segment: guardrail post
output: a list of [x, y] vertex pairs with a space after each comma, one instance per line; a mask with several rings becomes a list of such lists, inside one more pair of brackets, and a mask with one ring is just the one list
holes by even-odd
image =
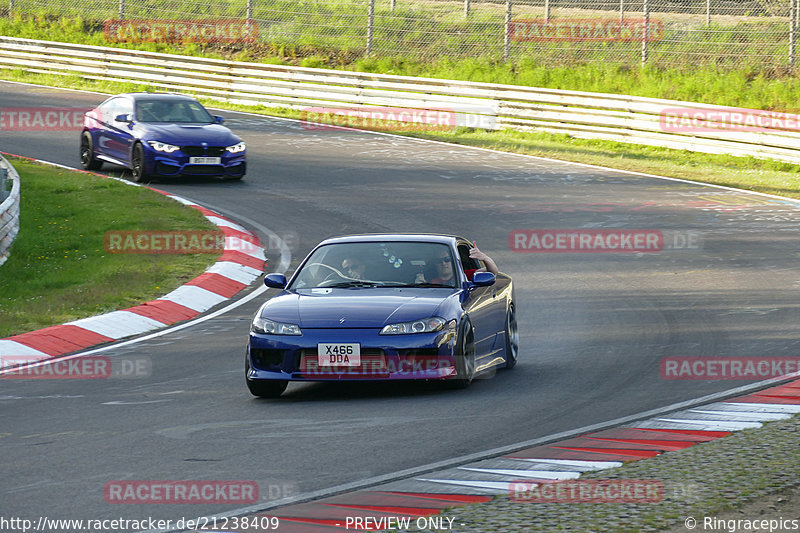
[[506, 0], [506, 8], [504, 30], [504, 36], [503, 59], [504, 61], [508, 61], [510, 56], [510, 35], [512, 7], [512, 0]]
[[641, 62], [643, 66], [645, 65], [648, 60], [649, 51], [648, 47], [649, 33], [649, 16], [650, 18], [649, 5], [648, 0], [643, 0], [643, 33], [641, 55]]
[[368, 7], [368, 17], [367, 34], [366, 55], [368, 56], [372, 53], [373, 43], [374, 19], [374, 14], [375, 0], [369, 0]]
[[791, 0], [789, 14], [789, 57], [788, 59], [790, 67], [794, 67], [795, 61], [796, 35], [797, 30], [798, 8], [798, 0]]

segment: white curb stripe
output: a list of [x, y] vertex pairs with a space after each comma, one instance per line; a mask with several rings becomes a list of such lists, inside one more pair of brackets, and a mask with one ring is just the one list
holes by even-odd
[[[653, 420], [673, 423], [683, 425], [685, 429], [719, 430], [728, 431], [737, 431], [750, 428], [759, 428], [763, 425], [759, 422], [743, 422], [731, 421], [711, 420], [683, 419], [658, 418]], [[699, 425], [703, 427], [696, 427]]]
[[521, 459], [513, 458], [517, 460], [562, 466], [567, 466], [574, 467], [578, 470], [583, 470], [587, 471], [614, 468], [622, 466], [624, 462], [614, 461], [588, 461], [559, 459], [535, 459], [527, 458]]
[[226, 261], [219, 261], [206, 270], [207, 273], [215, 273], [238, 282], [248, 285], [263, 273], [256, 269], [237, 263]]
[[196, 203], [176, 195], [168, 194], [164, 195], [178, 202], [188, 206], [200, 207], [200, 205]]
[[732, 411], [721, 411], [699, 410], [689, 410], [693, 413], [704, 414], [726, 417], [724, 419], [747, 421], [762, 421], [783, 420], [791, 417], [791, 414], [782, 413], [756, 412]]
[[558, 471], [550, 470], [525, 470], [503, 469], [492, 469], [465, 467], [459, 467], [459, 469], [483, 473], [493, 474], [517, 478], [521, 477], [528, 478], [542, 479], [561, 480], [577, 479], [583, 474], [580, 472]]
[[206, 214], [205, 218], [217, 226], [226, 227], [247, 233], [251, 233], [241, 226], [231, 221], [219, 217], [207, 215]]
[[[507, 482], [478, 481], [462, 480], [432, 479], [415, 478], [419, 481], [422, 481], [434, 483], [455, 485], [469, 487], [477, 489], [500, 493], [508, 493], [511, 483]], [[535, 487], [537, 485], [532, 483], [531, 487]]]
[[752, 411], [756, 412], [760, 412], [762, 408], [765, 412], [777, 412], [800, 413], [800, 404], [791, 404], [747, 403], [741, 403], [727, 402], [722, 405], [730, 405], [744, 408], [749, 407], [753, 407]]
[[188, 285], [184, 285], [162, 297], [158, 300], [167, 300], [184, 306], [198, 312], [203, 312], [226, 300], [225, 297], [197, 286]]
[[101, 315], [80, 319], [66, 324], [70, 325], [74, 325], [116, 340], [121, 338], [139, 334], [164, 327], [166, 324], [150, 318], [128, 311], [115, 311]]
[[10, 340], [0, 339], [0, 356], [18, 356], [49, 357], [49, 355], [26, 345]]
[[238, 237], [229, 236], [225, 238], [225, 250], [231, 250], [241, 252], [252, 257], [262, 260], [266, 259], [264, 247], [244, 240]]

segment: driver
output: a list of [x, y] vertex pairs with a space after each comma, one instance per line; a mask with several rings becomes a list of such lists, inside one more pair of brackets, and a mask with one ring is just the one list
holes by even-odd
[[365, 274], [366, 264], [356, 257], [347, 257], [342, 262], [341, 266], [345, 274], [354, 279], [361, 280], [365, 280]]

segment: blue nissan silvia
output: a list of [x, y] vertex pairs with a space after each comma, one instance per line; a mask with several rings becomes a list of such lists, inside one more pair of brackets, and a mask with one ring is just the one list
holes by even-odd
[[224, 118], [212, 115], [195, 99], [187, 95], [158, 93], [131, 93], [113, 96], [85, 114], [80, 141], [80, 157], [82, 168], [97, 171], [105, 161], [131, 169], [133, 181], [141, 182], [153, 177], [188, 176], [214, 176], [240, 180], [246, 173], [246, 147], [243, 141], [222, 124]]
[[245, 361], [246, 382], [251, 394], [261, 397], [278, 397], [284, 392], [289, 381], [394, 380], [443, 380], [458, 387], [465, 387], [478, 375], [491, 373], [498, 368], [511, 368], [516, 364], [519, 350], [512, 279], [508, 275], [488, 273], [480, 260], [470, 258], [470, 241], [454, 235], [357, 235], [326, 239], [311, 251], [288, 281], [283, 274], [267, 274], [264, 284], [282, 291], [261, 306], [252, 321]]

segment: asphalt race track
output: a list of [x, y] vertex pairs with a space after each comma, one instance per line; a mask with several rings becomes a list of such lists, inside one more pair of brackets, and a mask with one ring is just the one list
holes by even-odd
[[[515, 280], [521, 339], [519, 366], [457, 392], [429, 384], [292, 384], [279, 400], [256, 400], [249, 395], [243, 379], [243, 353], [250, 320], [262, 297], [196, 326], [108, 352], [112, 357], [150, 357], [153, 375], [141, 379], [0, 381], [0, 512], [3, 516], [100, 519], [153, 517], [173, 520], [230, 511], [231, 505], [119, 505], [104, 501], [104, 484], [116, 480], [252, 480], [258, 484], [261, 502], [330, 487], [556, 433], [729, 389], [746, 381], [662, 380], [658, 364], [663, 357], [722, 356], [796, 357], [800, 350], [800, 243], [798, 206], [789, 201], [609, 170], [361, 132], [305, 129], [297, 122], [218, 111], [248, 144], [248, 174], [242, 182], [207, 180], [160, 182], [152, 185], [212, 208], [258, 233], [269, 244], [267, 230], [286, 237], [293, 253], [292, 268], [320, 239], [339, 234], [369, 232], [453, 232], [473, 239]], [[663, 232], [665, 248], [657, 253], [521, 253], [510, 250], [509, 236], [515, 229], [651, 229]], [[78, 131], [0, 131], [1, 151], [78, 167]], [[105, 96], [0, 83], [0, 107], [94, 107]], [[268, 258], [277, 265], [277, 250], [268, 249]]]

